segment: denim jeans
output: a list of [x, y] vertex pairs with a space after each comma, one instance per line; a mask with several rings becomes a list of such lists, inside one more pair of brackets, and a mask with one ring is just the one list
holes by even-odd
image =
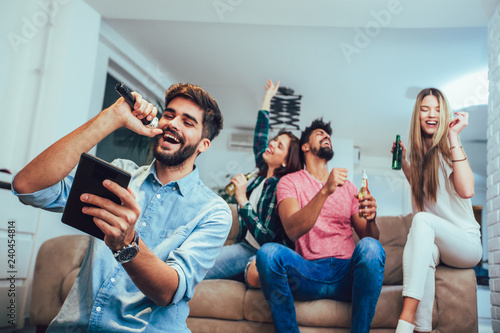
[[270, 243], [264, 244], [257, 253], [257, 266], [259, 273], [259, 277], [263, 292], [270, 307], [276, 332], [288, 333], [299, 332], [293, 299], [302, 300], [330, 299], [342, 301], [352, 301], [351, 332], [368, 332], [375, 312], [376, 305], [382, 286], [385, 261], [385, 252], [379, 241], [367, 237], [360, 240], [356, 246], [351, 259], [324, 258], [308, 261], [292, 250], [280, 244]]
[[257, 250], [245, 241], [243, 241], [238, 243], [223, 247], [220, 252], [212, 269], [209, 270], [205, 278], [206, 279], [233, 279], [243, 281], [244, 277], [244, 273], [248, 260], [256, 254]]

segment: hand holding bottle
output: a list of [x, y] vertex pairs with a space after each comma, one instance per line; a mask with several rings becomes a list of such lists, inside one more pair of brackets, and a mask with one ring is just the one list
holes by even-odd
[[[252, 178], [257, 175], [260, 170], [258, 169], [260, 168], [257, 168], [252, 171], [244, 175], [242, 174], [236, 176], [232, 178], [230, 182], [225, 188], [226, 193], [231, 196], [235, 194], [236, 188], [235, 180], [236, 181], [237, 181], [237, 177], [241, 175], [242, 177], [246, 179], [246, 181], [250, 180]], [[245, 185], [245, 189], [246, 191], [246, 187]]]
[[[410, 177], [411, 168], [410, 164], [406, 158], [407, 150], [405, 146], [402, 141], [403, 140], [399, 140], [399, 144], [401, 148], [401, 167], [406, 177], [410, 184], [411, 184]], [[396, 147], [396, 142], [393, 142], [393, 145], [391, 151], [394, 155], [394, 150]]]
[[361, 186], [358, 193], [357, 197], [359, 201], [359, 216], [367, 219], [367, 221], [373, 221], [376, 215], [376, 207], [377, 207], [375, 198], [371, 194], [368, 188], [368, 179], [366, 170], [362, 170]]
[[364, 217], [366, 220], [370, 222], [374, 220], [376, 216], [376, 210], [377, 208], [376, 199], [369, 193], [367, 194], [361, 198], [358, 193], [357, 199], [358, 197], [359, 201], [359, 213], [360, 217]]
[[235, 198], [238, 203], [242, 203], [247, 201], [248, 199], [246, 195], [246, 191], [248, 183], [248, 181], [244, 174], [238, 174], [231, 179], [231, 182], [234, 186], [234, 192]]
[[[403, 165], [406, 160], [406, 156], [407, 150], [401, 139], [399, 140], [399, 144], [401, 148], [401, 161]], [[394, 150], [396, 147], [396, 142], [393, 142], [393, 145], [391, 150], [391, 154], [394, 154]]]

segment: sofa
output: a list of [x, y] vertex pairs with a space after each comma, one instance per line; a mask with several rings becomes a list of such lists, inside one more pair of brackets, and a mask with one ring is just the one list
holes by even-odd
[[[229, 280], [204, 280], [196, 287], [194, 295], [189, 304], [191, 311], [186, 325], [195, 333], [235, 332], [250, 333], [274, 332], [270, 310], [260, 289], [248, 289], [243, 283]], [[58, 312], [73, 283], [81, 265], [88, 243], [88, 235], [65, 235], [48, 240], [40, 247], [35, 266], [30, 311], [30, 322], [37, 327], [37, 332], [43, 332]], [[436, 271], [436, 290], [433, 314], [433, 333], [476, 333], [478, 329], [476, 279], [474, 269], [458, 269], [440, 265]], [[402, 295], [402, 254], [412, 219], [412, 215], [378, 217], [377, 221], [380, 231], [380, 241], [386, 252], [386, 262], [383, 285], [370, 332], [387, 333], [394, 333], [403, 302]], [[351, 303], [325, 299], [313, 301], [295, 301], [298, 324], [301, 332], [349, 332], [351, 313]], [[238, 231], [237, 213], [235, 205], [230, 205], [233, 212], [233, 226], [225, 245], [233, 243]]]

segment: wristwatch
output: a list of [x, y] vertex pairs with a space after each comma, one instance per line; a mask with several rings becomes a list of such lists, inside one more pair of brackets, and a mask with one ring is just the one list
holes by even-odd
[[118, 263], [123, 264], [128, 262], [135, 258], [137, 254], [139, 251], [139, 237], [137, 232], [135, 232], [134, 238], [131, 244], [127, 245], [120, 249], [116, 251], [113, 251], [114, 256]]

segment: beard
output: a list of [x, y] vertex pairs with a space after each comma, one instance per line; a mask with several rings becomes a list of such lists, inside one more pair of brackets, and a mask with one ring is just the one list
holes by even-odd
[[318, 149], [311, 149], [311, 152], [320, 158], [327, 160], [325, 161], [330, 161], [333, 157], [334, 156], [334, 152], [332, 148], [330, 147], [321, 147]]
[[160, 145], [160, 136], [158, 136], [153, 150], [153, 155], [156, 159], [158, 161], [165, 166], [170, 167], [177, 167], [181, 165], [190, 157], [196, 152], [197, 147], [198, 143], [193, 145], [185, 145], [185, 141], [181, 136], [180, 141], [180, 149], [173, 153], [169, 153], [163, 150], [163, 149]]

